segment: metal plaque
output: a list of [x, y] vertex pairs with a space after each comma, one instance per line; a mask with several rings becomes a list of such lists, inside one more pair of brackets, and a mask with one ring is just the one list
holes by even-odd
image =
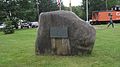
[[50, 37], [53, 38], [67, 38], [68, 36], [68, 28], [66, 27], [51, 27], [50, 30]]

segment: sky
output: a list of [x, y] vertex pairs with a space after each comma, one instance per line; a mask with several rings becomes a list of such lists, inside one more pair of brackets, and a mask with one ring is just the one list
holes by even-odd
[[[83, 0], [71, 0], [71, 4], [72, 6], [76, 6], [81, 5], [82, 1]], [[62, 0], [64, 5], [68, 7], [69, 5], [70, 0]]]

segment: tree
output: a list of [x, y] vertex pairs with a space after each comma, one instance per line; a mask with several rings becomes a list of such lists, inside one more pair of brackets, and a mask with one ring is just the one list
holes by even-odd
[[[10, 17], [10, 19], [15, 20], [17, 20], [14, 18], [16, 18], [28, 21], [35, 21], [39, 19], [37, 18], [36, 20], [36, 16], [39, 17], [37, 15], [36, 0], [1, 0], [0, 3], [0, 9], [1, 7], [0, 12], [0, 20], [1, 20], [7, 17]], [[54, 11], [59, 9], [57, 5], [57, 4], [56, 0], [38, 0], [39, 4], [39, 13], [43, 12]]]
[[79, 6], [73, 6], [72, 9], [73, 12], [79, 17], [83, 16], [82, 15], [82, 11], [80, 10], [83, 9]]
[[3, 1], [0, 1], [0, 21], [3, 21], [6, 16], [6, 12], [4, 12], [4, 8], [3, 5], [4, 5]]
[[11, 22], [10, 18], [5, 18], [5, 21], [4, 22], [6, 26], [4, 27], [3, 32], [6, 34], [10, 34], [14, 33], [14, 29], [12, 24], [12, 20]]
[[36, 17], [36, 11], [35, 4], [34, 0], [19, 0], [17, 5], [19, 8], [16, 13], [17, 17], [23, 20], [30, 21], [35, 21]]
[[[106, 10], [106, 0], [89, 0], [89, 20], [91, 18], [92, 12], [93, 11], [101, 11]], [[107, 0], [107, 7], [109, 11], [113, 6], [118, 5], [120, 4], [120, 1], [118, 0]], [[87, 13], [85, 13], [86, 11], [86, 5], [85, 7], [86, 3], [86, 0], [83, 0], [81, 8], [82, 7], [84, 9], [82, 9], [84, 13], [85, 14]], [[85, 15], [85, 16], [86, 16], [87, 15]], [[85, 19], [85, 18], [84, 17], [84, 19]]]
[[39, 0], [39, 13], [43, 12], [54, 11], [59, 9], [57, 5], [57, 2], [54, 0]]
[[[0, 16], [0, 19], [2, 19], [8, 16], [13, 19], [13, 18], [17, 17], [17, 18], [29, 21], [34, 21], [35, 19], [34, 15], [35, 16], [36, 15], [35, 8], [35, 2], [34, 4], [33, 0], [3, 0], [1, 1], [0, 2], [0, 6], [1, 10], [0, 8], [0, 14], [3, 16]], [[3, 14], [5, 15], [2, 15]]]

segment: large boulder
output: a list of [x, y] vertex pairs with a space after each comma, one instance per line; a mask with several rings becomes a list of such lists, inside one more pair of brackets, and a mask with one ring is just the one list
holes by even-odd
[[[52, 52], [52, 47], [50, 35], [50, 28], [53, 27], [67, 27], [68, 29], [68, 38], [70, 43], [69, 44], [70, 50], [69, 55], [74, 55], [86, 53], [89, 54], [91, 53], [95, 42], [96, 31], [95, 31], [94, 27], [93, 27], [89, 24], [83, 20], [79, 18], [76, 14], [70, 11], [52, 11], [54, 12], [49, 12], [41, 13], [39, 19], [39, 26], [37, 34], [37, 37], [35, 45], [36, 46], [35, 51], [36, 49], [36, 54], [51, 54]], [[65, 49], [64, 47], [63, 49]]]

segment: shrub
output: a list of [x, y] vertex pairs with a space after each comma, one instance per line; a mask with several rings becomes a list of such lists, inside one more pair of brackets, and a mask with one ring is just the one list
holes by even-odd
[[3, 30], [4, 33], [6, 34], [10, 34], [14, 33], [14, 28], [12, 24], [12, 22], [9, 18], [5, 18], [5, 25], [6, 25], [4, 29]]

